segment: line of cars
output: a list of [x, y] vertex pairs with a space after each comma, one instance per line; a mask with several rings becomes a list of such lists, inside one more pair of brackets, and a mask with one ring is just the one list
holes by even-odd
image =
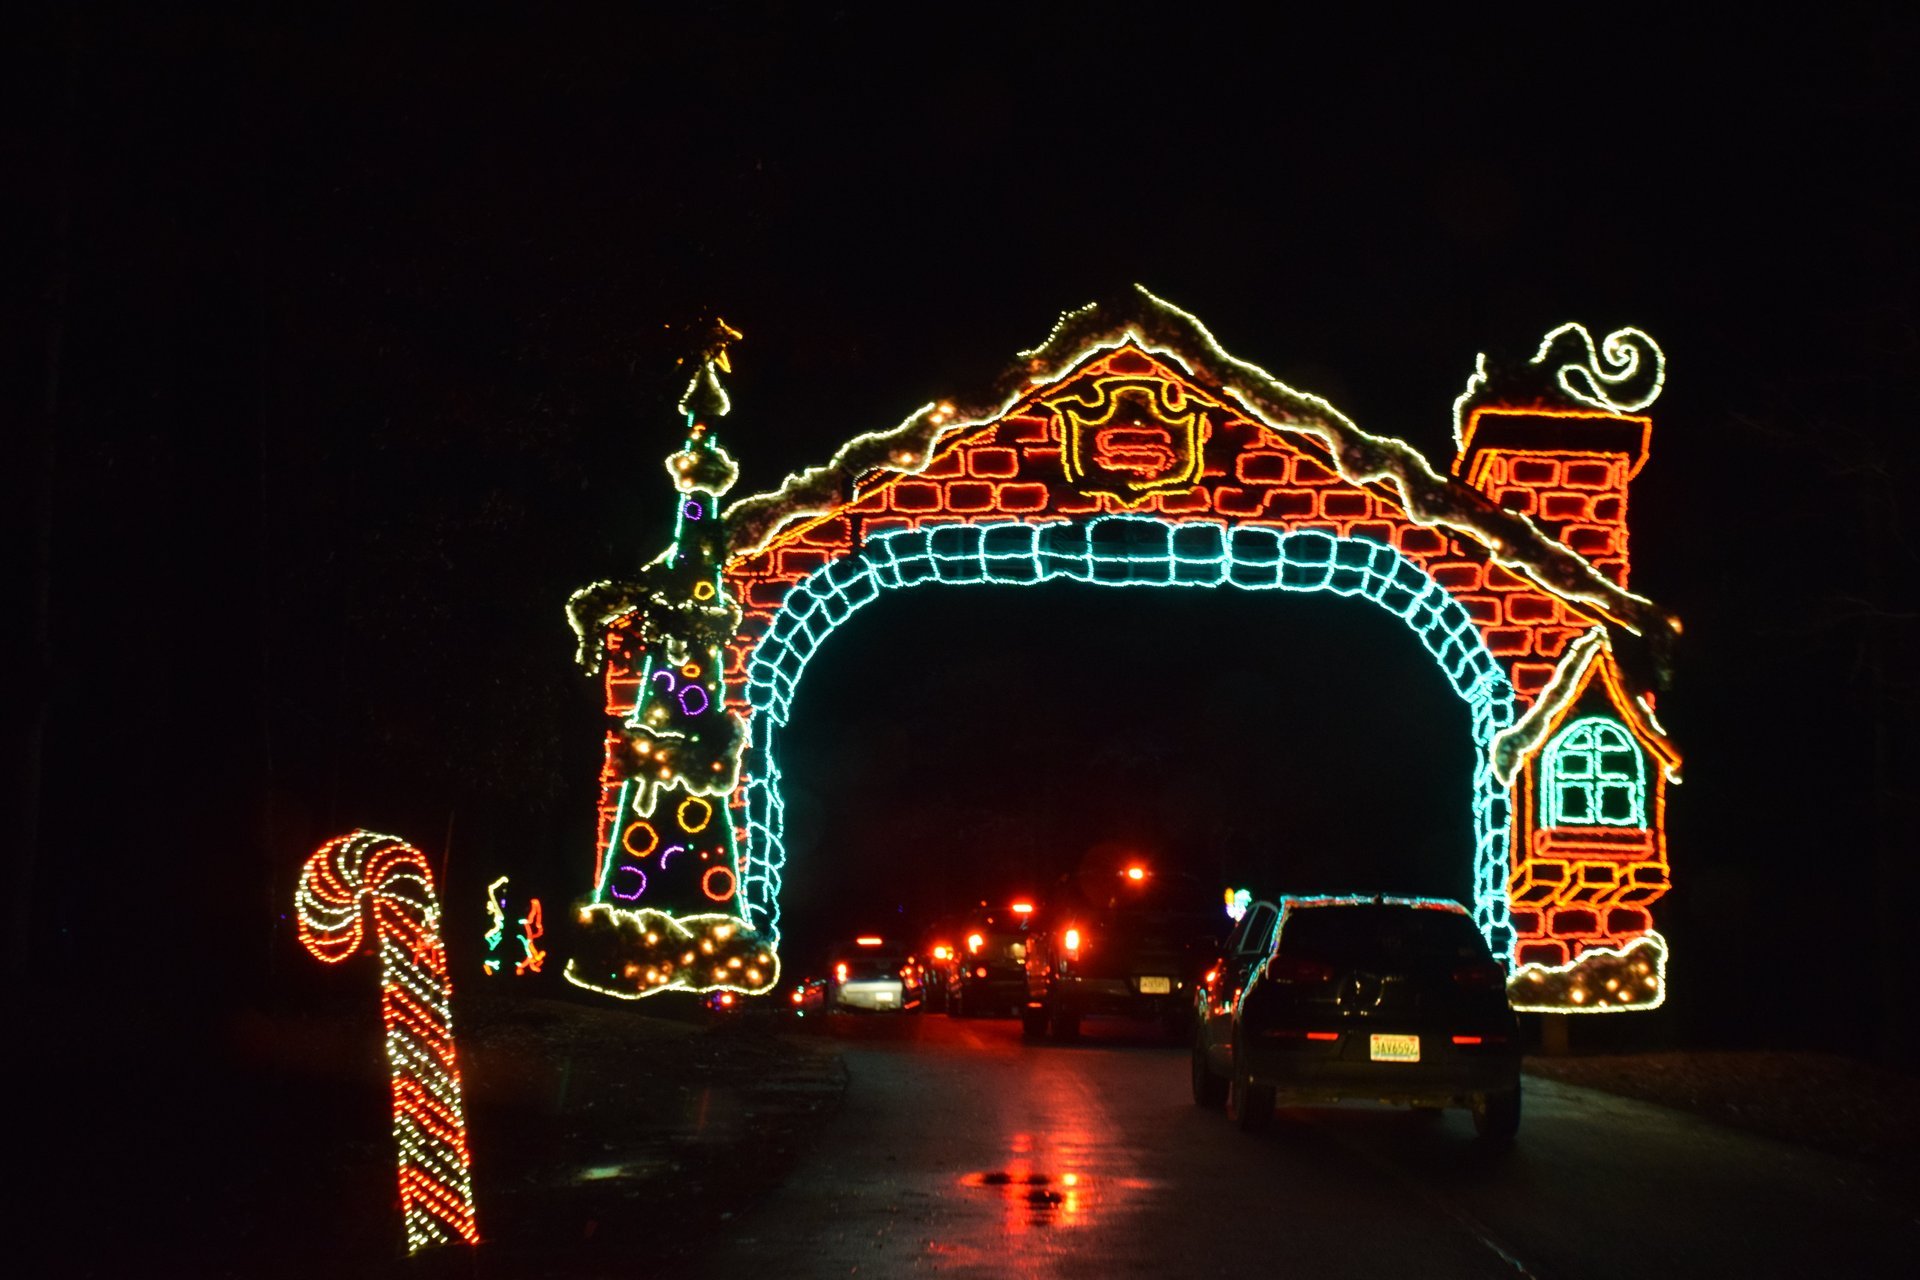
[[986, 903], [936, 933], [936, 939], [928, 945], [937, 1003], [952, 1017], [1015, 1016], [1024, 1004], [1027, 989], [1026, 962], [1035, 908], [1030, 901], [1016, 900], [1002, 910]]
[[1021, 901], [1002, 911], [983, 904], [955, 927], [939, 929], [936, 940], [917, 947], [882, 935], [862, 935], [830, 951], [825, 976], [801, 979], [790, 989], [788, 999], [796, 1013], [943, 1011], [955, 1017], [1014, 1016], [1026, 995], [1025, 960], [1027, 917], [1033, 906]]
[[953, 1017], [1018, 1016], [1029, 1040], [1077, 1038], [1083, 1016], [1110, 1015], [1158, 1022], [1172, 1035], [1185, 1036], [1198, 980], [1217, 956], [1228, 925], [1218, 899], [1191, 876], [1133, 865], [1061, 878], [1041, 903], [1018, 899], [1001, 908], [987, 903], [943, 926], [917, 949], [871, 934], [830, 954], [827, 978], [805, 980], [789, 994], [798, 1012], [943, 1010]]
[[877, 935], [861, 935], [829, 955], [827, 976], [803, 978], [791, 987], [788, 997], [794, 1012], [802, 1015], [840, 1010], [855, 1010], [875, 1012], [920, 1012], [926, 1008], [928, 976], [921, 959], [896, 941]]
[[1196, 985], [1217, 956], [1228, 923], [1218, 897], [1192, 876], [1130, 864], [1114, 870], [1071, 875], [1060, 880], [1031, 928], [1025, 955], [1025, 998], [1021, 1013], [1024, 1036], [1030, 1040], [1077, 1038], [1083, 1016], [1112, 1015], [1158, 1023], [1173, 1037], [1185, 1035]]
[[1469, 1110], [1478, 1133], [1497, 1144], [1513, 1139], [1520, 1119], [1520, 1030], [1506, 993], [1506, 974], [1465, 907], [1451, 900], [1384, 896], [1296, 896], [1248, 903], [1230, 928], [1218, 900], [1191, 877], [1128, 865], [1115, 873], [1064, 877], [1044, 903], [982, 909], [916, 952], [869, 935], [834, 955], [831, 978], [805, 982], [791, 993], [801, 1012], [831, 1009], [914, 1012], [938, 1007], [955, 1017], [1018, 1014], [1026, 1040], [1072, 1040], [1085, 1016], [1106, 1014], [1158, 1022], [1170, 1036], [1190, 1040], [1190, 1085], [1196, 1105], [1223, 1109], [1242, 1130], [1262, 1129], [1278, 1105], [1318, 1105], [1370, 1099], [1432, 1112], [1452, 1107]]

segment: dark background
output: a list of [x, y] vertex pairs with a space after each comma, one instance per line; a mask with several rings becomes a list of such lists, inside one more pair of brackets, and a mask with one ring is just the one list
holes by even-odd
[[[499, 13], [86, 5], [35, 10], [8, 139], [26, 224], [14, 284], [15, 423], [5, 430], [21, 641], [8, 741], [15, 985], [167, 1018], [282, 1002], [339, 979], [299, 953], [288, 918], [299, 863], [319, 840], [361, 825], [404, 835], [443, 861], [457, 974], [476, 972], [483, 885], [500, 872], [555, 905], [584, 890], [591, 871], [599, 687], [574, 671], [562, 604], [575, 586], [631, 570], [663, 544], [684, 324], [715, 310], [743, 330], [724, 433], [750, 493], [941, 396], [983, 384], [1068, 308], [1137, 281], [1204, 319], [1227, 349], [1447, 465], [1450, 405], [1483, 349], [1525, 352], [1560, 320], [1647, 329], [1670, 356], [1651, 459], [1633, 489], [1634, 585], [1683, 617], [1687, 636], [1660, 710], [1689, 762], [1672, 802], [1671, 1003], [1632, 1033], [1694, 1043], [1816, 1043], [1901, 1057], [1912, 1049], [1914, 675], [1915, 19], [1898, 15], [1690, 26], [1621, 11], [1252, 20], [1195, 5], [963, 6], [944, 25], [896, 6], [721, 4]], [[795, 807], [786, 918], [796, 946], [1026, 885], [1105, 840], [1264, 888], [1467, 890], [1466, 715], [1406, 631], [1351, 601], [1065, 588], [902, 595], [863, 612], [815, 661], [784, 748]]]

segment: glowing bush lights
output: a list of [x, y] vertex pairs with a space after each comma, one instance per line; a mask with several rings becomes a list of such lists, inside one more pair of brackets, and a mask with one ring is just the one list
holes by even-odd
[[1583, 951], [1579, 959], [1565, 966], [1523, 965], [1514, 973], [1509, 985], [1510, 1000], [1515, 1009], [1526, 1012], [1579, 1012], [1598, 1013], [1642, 1011], [1658, 1007], [1664, 1000], [1667, 945], [1660, 933], [1650, 931], [1621, 949], [1594, 947]]
[[380, 962], [382, 1008], [393, 1103], [393, 1132], [399, 1156], [399, 1188], [409, 1254], [440, 1243], [479, 1243], [470, 1179], [470, 1161], [449, 1007], [452, 993], [440, 931], [440, 910], [426, 856], [396, 837], [360, 831], [324, 843], [305, 863], [296, 899], [301, 942], [312, 955], [327, 963], [341, 963], [361, 950], [369, 915]]
[[622, 999], [636, 999], [668, 990], [728, 991], [762, 995], [776, 984], [780, 967], [772, 945], [734, 915], [713, 913], [679, 916], [653, 909], [628, 910], [597, 903], [581, 909], [582, 941], [565, 974], [577, 986]]
[[[649, 990], [735, 981], [702, 960], [689, 966], [677, 927], [716, 945], [713, 928], [741, 929], [739, 945], [777, 949], [785, 832], [779, 738], [810, 655], [850, 616], [887, 592], [918, 586], [1007, 586], [1069, 579], [1103, 587], [1216, 587], [1363, 597], [1403, 619], [1466, 705], [1478, 756], [1473, 777], [1472, 915], [1497, 953], [1512, 957], [1540, 1008], [1643, 1008], [1664, 996], [1665, 951], [1647, 907], [1667, 890], [1664, 790], [1679, 779], [1679, 756], [1614, 656], [1615, 637], [1636, 635], [1661, 673], [1679, 621], [1628, 589], [1627, 486], [1645, 461], [1652, 422], [1639, 415], [1664, 385], [1665, 356], [1640, 330], [1618, 329], [1598, 343], [1578, 324], [1555, 328], [1528, 360], [1509, 365], [1482, 357], [1453, 408], [1457, 454], [1446, 476], [1403, 441], [1365, 432], [1330, 405], [1226, 353], [1195, 318], [1139, 289], [1129, 297], [1073, 311], [984, 391], [926, 405], [893, 429], [856, 436], [832, 460], [713, 514], [722, 486], [684, 483], [702, 465], [699, 420], [668, 467], [682, 493], [676, 544], [632, 584], [596, 583], [569, 605], [585, 661], [604, 653], [610, 733], [588, 927], [626, 938], [582, 985]], [[691, 717], [740, 726], [713, 779], [670, 755], [658, 783], [624, 759], [658, 760], [659, 730]], [[676, 578], [687, 528], [724, 536], [726, 554]], [[725, 346], [694, 381], [718, 397]], [[1617, 957], [1632, 954], [1633, 996], [1621, 999]], [[711, 810], [690, 815], [675, 788], [697, 795]]]

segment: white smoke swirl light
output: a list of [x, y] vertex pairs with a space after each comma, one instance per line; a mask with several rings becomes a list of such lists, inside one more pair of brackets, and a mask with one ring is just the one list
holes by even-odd
[[1555, 380], [1563, 392], [1578, 403], [1610, 412], [1629, 413], [1648, 408], [1658, 397], [1664, 385], [1665, 356], [1658, 344], [1646, 332], [1629, 326], [1609, 333], [1597, 349], [1590, 332], [1583, 325], [1569, 322], [1548, 332], [1530, 364], [1544, 364], [1561, 352]]

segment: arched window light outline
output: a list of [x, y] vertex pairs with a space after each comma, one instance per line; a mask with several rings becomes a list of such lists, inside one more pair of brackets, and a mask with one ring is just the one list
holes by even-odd
[[[1625, 726], [1607, 715], [1593, 715], [1579, 719], [1564, 727], [1543, 753], [1541, 796], [1541, 826], [1548, 828], [1607, 826], [1645, 829], [1647, 822], [1645, 763], [1642, 753]], [[1625, 793], [1624, 815], [1609, 814], [1609, 798]], [[1631, 761], [1632, 773], [1608, 765], [1609, 757], [1624, 757]], [[1577, 806], [1569, 803], [1570, 797], [1578, 797]]]

